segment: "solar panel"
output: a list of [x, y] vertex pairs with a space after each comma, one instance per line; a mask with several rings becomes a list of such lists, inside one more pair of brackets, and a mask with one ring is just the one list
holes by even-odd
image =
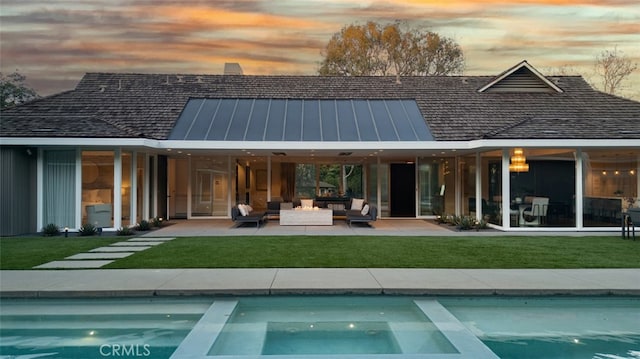
[[231, 98], [233, 99], [192, 99], [187, 102], [169, 137], [170, 140], [258, 141], [341, 141], [345, 142], [374, 141], [433, 141], [433, 137], [417, 105], [414, 100], [348, 99], [252, 99]]

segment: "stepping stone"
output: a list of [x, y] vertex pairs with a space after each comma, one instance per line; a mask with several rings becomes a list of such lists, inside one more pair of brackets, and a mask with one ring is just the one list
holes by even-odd
[[127, 241], [133, 242], [138, 241], [145, 241], [143, 242], [151, 241], [155, 242], [156, 241], [162, 241], [164, 242], [169, 241], [175, 239], [175, 237], [159, 237], [155, 238], [149, 237], [147, 238], [143, 237], [140, 237], [136, 238], [132, 238]]
[[71, 260], [69, 261], [55, 261], [49, 262], [35, 267], [33, 268], [40, 269], [62, 269], [60, 268], [69, 269], [80, 269], [95, 268], [99, 268], [110, 263], [115, 260]]
[[112, 246], [116, 247], [131, 246], [154, 246], [159, 245], [164, 243], [166, 242], [158, 242], [146, 241], [144, 242], [140, 241], [130, 242], [127, 241], [123, 242], [119, 242], [111, 244], [109, 245]]
[[114, 247], [101, 247], [93, 249], [88, 252], [90, 252], [94, 253], [95, 252], [139, 252], [151, 248], [150, 246], [124, 246], [118, 247], [112, 246]]
[[118, 252], [104, 253], [96, 252], [94, 253], [81, 253], [70, 256], [65, 258], [66, 259], [76, 260], [99, 259], [118, 259], [127, 257], [135, 253], [133, 252]]

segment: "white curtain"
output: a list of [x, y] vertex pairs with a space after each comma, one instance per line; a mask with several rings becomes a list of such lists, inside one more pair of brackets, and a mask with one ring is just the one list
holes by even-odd
[[75, 228], [75, 160], [76, 154], [74, 150], [67, 150], [65, 151], [44, 151], [44, 158], [43, 183], [43, 212], [44, 225], [53, 223], [62, 228], [66, 227]]

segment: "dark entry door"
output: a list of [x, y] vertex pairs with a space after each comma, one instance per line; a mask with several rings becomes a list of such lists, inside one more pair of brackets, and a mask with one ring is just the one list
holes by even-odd
[[415, 217], [415, 164], [390, 164], [390, 217]]

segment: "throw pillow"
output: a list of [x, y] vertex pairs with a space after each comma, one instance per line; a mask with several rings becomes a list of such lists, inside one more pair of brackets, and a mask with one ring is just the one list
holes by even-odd
[[247, 212], [247, 213], [251, 213], [253, 210], [253, 208], [249, 205], [247, 204], [245, 208]]
[[369, 212], [369, 205], [367, 204], [365, 205], [364, 205], [361, 211], [361, 214], [364, 216], [368, 214]]
[[301, 199], [301, 207], [304, 208], [312, 208], [313, 206], [313, 200], [311, 199]]
[[243, 204], [238, 204], [238, 208], [242, 216], [247, 216], [248, 213], [245, 205]]
[[360, 199], [354, 198], [353, 200], [352, 198], [352, 203], [351, 210], [358, 210], [358, 211], [362, 210], [363, 205], [364, 203], [364, 199]]

